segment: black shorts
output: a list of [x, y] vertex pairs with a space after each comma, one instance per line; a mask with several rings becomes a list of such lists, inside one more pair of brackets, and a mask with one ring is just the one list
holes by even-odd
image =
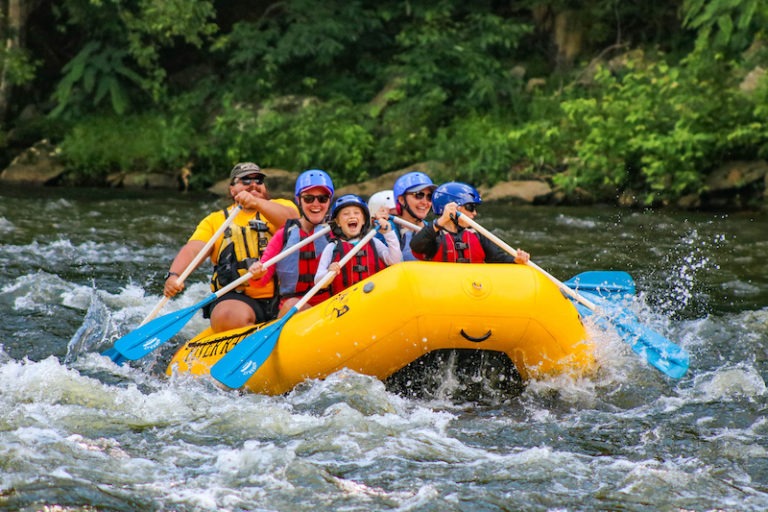
[[257, 323], [268, 321], [277, 318], [279, 297], [272, 298], [258, 299], [252, 298], [241, 292], [235, 291], [231, 291], [217, 298], [217, 299], [203, 308], [203, 317], [208, 319], [214, 307], [220, 302], [226, 300], [237, 300], [248, 304], [253, 310], [255, 314]]

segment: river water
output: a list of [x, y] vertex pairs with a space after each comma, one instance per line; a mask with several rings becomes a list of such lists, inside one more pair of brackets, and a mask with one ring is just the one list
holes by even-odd
[[[378, 380], [344, 370], [323, 381], [307, 382], [283, 397], [225, 392], [204, 379], [163, 376], [164, 368], [175, 346], [207, 325], [198, 314], [177, 338], [145, 359], [119, 367], [99, 353], [136, 326], [159, 300], [163, 273], [198, 220], [223, 203], [211, 196], [143, 194], [105, 190], [5, 190], [0, 191], [0, 412], [0, 510], [6, 510], [321, 511], [416, 510], [420, 511], [585, 510], [768, 510], [768, 433], [766, 381], [768, 374], [768, 216], [760, 213], [705, 213], [484, 205], [477, 220], [514, 246], [526, 249], [537, 264], [562, 280], [587, 270], [626, 270], [635, 278], [639, 291], [631, 306], [642, 322], [683, 346], [691, 355], [690, 371], [676, 382], [643, 363], [621, 340], [594, 331], [601, 371], [586, 379], [553, 378], [531, 382], [517, 394], [490, 393], [477, 400], [457, 398], [456, 388], [413, 399], [394, 394]], [[196, 303], [209, 294], [205, 270], [191, 275], [186, 292], [167, 306], [163, 313]], [[450, 388], [451, 369], [446, 367], [446, 387]]]

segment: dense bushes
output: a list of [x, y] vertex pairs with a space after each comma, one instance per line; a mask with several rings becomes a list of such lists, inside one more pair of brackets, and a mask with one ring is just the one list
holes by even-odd
[[[582, 9], [558, 9], [556, 4], [531, 0], [514, 7], [493, 2], [322, 2], [295, 0], [263, 3], [262, 9], [210, 0], [180, 0], [162, 8], [125, 1], [85, 4], [75, 0], [63, 0], [58, 25], [72, 47], [60, 81], [49, 88], [53, 104], [48, 109], [64, 130], [54, 134], [71, 169], [90, 182], [101, 180], [113, 170], [148, 170], [173, 172], [190, 160], [194, 163], [194, 184], [201, 187], [220, 178], [221, 169], [246, 158], [267, 166], [295, 169], [321, 167], [331, 171], [341, 186], [425, 160], [442, 162], [439, 179], [459, 179], [482, 185], [527, 176], [549, 179], [567, 193], [584, 189], [600, 200], [612, 200], [626, 190], [643, 204], [663, 203], [703, 191], [708, 172], [727, 160], [768, 157], [768, 81], [763, 74], [748, 92], [740, 89], [746, 74], [768, 68], [763, 29], [768, 11], [758, 0], [748, 0], [742, 7], [726, 0], [679, 1], [653, 12], [627, 4], [588, 2]], [[576, 46], [569, 49], [556, 28], [563, 21], [574, 27]], [[584, 61], [568, 60], [570, 54], [586, 56]], [[623, 35], [635, 45], [613, 40]]]
[[636, 192], [646, 204], [671, 201], [685, 195], [702, 193], [707, 172], [728, 160], [754, 159], [763, 156], [768, 145], [765, 117], [755, 116], [760, 96], [746, 94], [739, 89], [740, 75], [737, 69], [719, 65], [701, 66], [701, 62], [686, 62], [671, 67], [660, 55], [650, 60], [640, 56], [630, 60], [623, 69], [613, 72], [604, 66], [599, 67], [591, 84], [586, 87], [581, 97], [566, 100], [561, 103], [561, 117], [540, 126], [528, 137], [546, 140], [556, 148], [568, 148], [564, 154], [551, 156], [553, 165], [567, 162], [567, 171], [554, 177], [554, 182], [568, 190], [580, 187], [615, 195], [626, 188]]
[[61, 141], [61, 149], [70, 167], [82, 176], [83, 180], [90, 182], [100, 182], [110, 172], [118, 170], [135, 171], [165, 171], [179, 168], [184, 164], [196, 147], [196, 134], [185, 118], [160, 115], [141, 115], [118, 117], [114, 115], [105, 115], [85, 118], [75, 123]]
[[435, 129], [418, 122], [428, 115], [415, 108], [411, 117], [391, 108], [375, 117], [367, 106], [340, 100], [322, 102], [315, 98], [288, 98], [256, 105], [239, 102], [226, 93], [212, 116], [194, 127], [181, 114], [89, 117], [76, 123], [61, 144], [71, 166], [89, 177], [115, 169], [177, 169], [192, 155], [203, 169], [221, 170], [221, 162], [234, 162], [244, 155], [268, 165], [292, 169], [320, 167], [330, 170], [340, 183], [355, 182], [417, 161], [434, 160], [448, 164], [446, 175], [437, 178], [490, 184], [512, 178], [549, 177], [567, 193], [579, 188], [589, 190], [600, 200], [611, 200], [624, 190], [632, 191], [645, 205], [673, 201], [685, 195], [702, 192], [707, 172], [727, 160], [765, 158], [768, 154], [768, 125], [766, 121], [767, 82], [750, 94], [738, 89], [744, 74], [729, 66], [684, 62], [672, 67], [661, 54], [647, 57], [638, 52], [619, 69], [598, 66], [588, 82], [545, 95], [532, 93], [526, 118], [474, 112]]

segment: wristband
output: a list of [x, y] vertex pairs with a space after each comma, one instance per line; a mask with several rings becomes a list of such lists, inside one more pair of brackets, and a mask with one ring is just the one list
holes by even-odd
[[173, 276], [180, 277], [180, 275], [178, 273], [169, 271], [164, 276], [164, 280], [166, 280], [170, 277]]

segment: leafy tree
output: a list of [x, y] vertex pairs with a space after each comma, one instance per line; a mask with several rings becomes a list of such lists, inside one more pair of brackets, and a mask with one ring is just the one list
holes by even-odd
[[686, 194], [702, 192], [706, 172], [727, 158], [747, 158], [756, 156], [749, 143], [758, 143], [765, 130], [758, 130], [750, 140], [739, 128], [746, 123], [762, 123], [753, 116], [753, 101], [739, 91], [725, 68], [714, 63], [707, 65], [697, 62], [673, 68], [662, 59], [646, 60], [631, 60], [626, 72], [616, 75], [603, 66], [595, 76], [596, 86], [589, 96], [563, 102], [561, 106], [565, 116], [560, 134], [572, 142], [574, 157], [570, 159], [568, 172], [556, 177], [556, 181], [568, 190], [579, 186], [595, 189], [606, 187], [607, 196], [625, 189], [642, 191], [646, 205], [674, 200]]
[[63, 68], [64, 76], [53, 94], [57, 105], [50, 115], [56, 117], [68, 110], [70, 115], [82, 115], [92, 109], [85, 107], [87, 100], [91, 98], [93, 107], [98, 107], [108, 94], [112, 109], [117, 114], [124, 114], [129, 106], [127, 87], [131, 83], [138, 86], [142, 84], [142, 77], [126, 64], [127, 52], [110, 46], [103, 47], [98, 41], [91, 41], [71, 60]]
[[[216, 178], [213, 171], [242, 158], [294, 169], [318, 166], [330, 169], [342, 184], [425, 160], [440, 160], [446, 170], [443, 177], [488, 183], [519, 176], [549, 176], [566, 191], [584, 187], [609, 200], [622, 190], [635, 190], [646, 204], [659, 204], [703, 189], [707, 172], [727, 158], [757, 158], [768, 153], [765, 120], [766, 78], [749, 94], [738, 88], [744, 76], [756, 77], [768, 54], [758, 43], [765, 38], [766, 6], [759, 0], [676, 0], [649, 7], [645, 2], [530, 0], [518, 2], [439, 0], [326, 1], [286, 0], [255, 3], [208, 0], [66, 0], [37, 4], [53, 11], [63, 48], [55, 48], [59, 61], [44, 59], [40, 68], [50, 77], [52, 67], [62, 75], [55, 87], [38, 74], [35, 84], [54, 100], [53, 114], [67, 121], [62, 147], [71, 167], [96, 180], [112, 169], [175, 168], [193, 158], [199, 184]], [[26, 81], [43, 54], [30, 53], [4, 61], [20, 64], [6, 69]], [[558, 68], [551, 49], [572, 35], [572, 68]]]
[[208, 20], [216, 14], [209, 0], [179, 0], [167, 1], [143, 0], [136, 2], [129, 0], [67, 0], [54, 9], [61, 21], [59, 29], [71, 33], [75, 32], [83, 47], [62, 69], [64, 74], [53, 95], [56, 105], [52, 113], [56, 116], [67, 113], [73, 116], [85, 115], [100, 106], [105, 96], [109, 95], [113, 112], [120, 114], [125, 113], [131, 105], [131, 97], [141, 91], [149, 94], [154, 101], [164, 100], [166, 71], [160, 62], [160, 49], [173, 47], [179, 42], [200, 47], [204, 38], [214, 33], [218, 28]]
[[768, 24], [768, 4], [763, 0], [686, 0], [683, 7], [684, 13], [683, 26], [699, 31], [696, 40], [697, 47], [701, 50], [713, 46], [716, 51], [741, 51], [748, 47], [754, 40], [756, 35], [761, 33], [765, 36], [765, 29]]

